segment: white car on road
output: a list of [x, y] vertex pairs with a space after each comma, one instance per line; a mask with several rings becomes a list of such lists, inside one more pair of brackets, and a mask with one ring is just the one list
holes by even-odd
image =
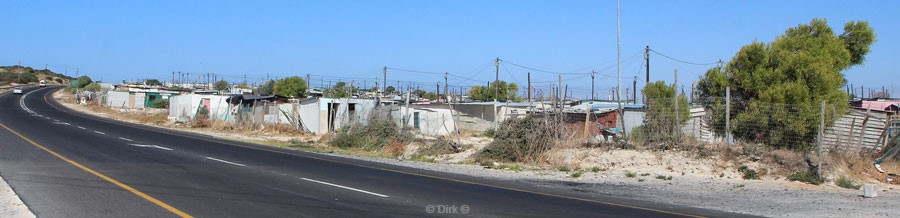
[[23, 94], [23, 92], [22, 88], [14, 88], [13, 93], [14, 94]]

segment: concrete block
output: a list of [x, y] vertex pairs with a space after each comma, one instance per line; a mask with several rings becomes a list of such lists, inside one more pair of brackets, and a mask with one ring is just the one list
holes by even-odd
[[863, 196], [867, 198], [872, 198], [877, 197], [877, 193], [876, 186], [873, 184], [865, 184], [863, 187], [864, 191], [864, 195]]

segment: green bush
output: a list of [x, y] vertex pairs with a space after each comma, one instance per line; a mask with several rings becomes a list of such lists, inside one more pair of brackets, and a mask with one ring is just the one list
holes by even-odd
[[633, 178], [637, 176], [638, 175], [634, 172], [629, 172], [631, 171], [625, 173], [626, 177], [631, 178]]
[[499, 129], [494, 136], [494, 140], [481, 151], [477, 155], [476, 159], [484, 159], [515, 162], [537, 162], [545, 160], [545, 153], [557, 144], [557, 138], [560, 136], [555, 123], [557, 119], [548, 119], [544, 117], [530, 116], [524, 118], [516, 118], [508, 119], [502, 123]]
[[802, 172], [798, 172], [791, 175], [787, 178], [791, 181], [797, 181], [818, 185], [822, 184], [824, 182], [820, 177], [817, 172], [816, 168], [811, 166], [807, 171]]
[[84, 90], [87, 91], [96, 92], [100, 90], [101, 88], [101, 86], [97, 83], [92, 83], [85, 86], [84, 85]]
[[431, 156], [456, 153], [467, 149], [473, 147], [470, 145], [457, 145], [456, 149], [454, 146], [456, 143], [452, 141], [443, 138], [439, 138], [431, 142], [422, 146], [417, 150], [417, 154]]
[[413, 138], [412, 134], [404, 130], [402, 131], [390, 118], [382, 118], [372, 115], [367, 125], [358, 125], [347, 127], [336, 135], [329, 143], [330, 145], [342, 148], [362, 148], [366, 150], [377, 150], [394, 143], [398, 143], [405, 144], [411, 142]]
[[496, 132], [494, 129], [488, 129], [482, 133], [483, 136], [490, 137], [494, 137]]
[[577, 171], [573, 173], [570, 176], [573, 178], [578, 178], [582, 176], [583, 175], [583, 171]]
[[558, 170], [562, 172], [568, 172], [572, 170], [567, 166], [560, 166], [559, 165]]
[[167, 99], [158, 98], [153, 100], [150, 103], [150, 107], [153, 108], [168, 108], [169, 104], [169, 100]]
[[849, 189], [857, 190], [862, 186], [853, 180], [844, 176], [841, 176], [835, 183], [837, 186]]
[[743, 174], [742, 178], [746, 180], [759, 180], [761, 175], [755, 170], [751, 169], [747, 166], [745, 165], [743, 165], [737, 170]]

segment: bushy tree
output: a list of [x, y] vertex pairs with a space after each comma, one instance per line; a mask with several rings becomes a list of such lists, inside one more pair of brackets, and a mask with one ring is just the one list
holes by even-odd
[[336, 82], [335, 85], [327, 89], [326, 89], [324, 94], [329, 97], [336, 98], [345, 98], [350, 96], [350, 92], [348, 92], [348, 88], [346, 82]]
[[216, 81], [213, 85], [213, 88], [218, 91], [224, 91], [229, 89], [229, 85], [227, 81], [222, 80], [218, 80], [220, 81]]
[[483, 86], [476, 86], [472, 87], [469, 91], [469, 95], [473, 99], [477, 101], [493, 101], [496, 90], [495, 89], [499, 86], [499, 96], [497, 96], [497, 100], [501, 102], [510, 101], [514, 101], [519, 98], [517, 98], [516, 94], [519, 88], [516, 83], [508, 83], [504, 81], [497, 82], [492, 82], [489, 87]]
[[438, 100], [440, 97], [434, 92], [428, 92], [424, 94], [424, 98], [431, 100]]
[[647, 99], [643, 127], [639, 129], [646, 132], [636, 133], [645, 137], [640, 139], [649, 142], [669, 142], [680, 139], [680, 129], [676, 127], [676, 123], [678, 127], [685, 125], [690, 117], [689, 106], [687, 97], [683, 94], [677, 94], [678, 102], [677, 114], [675, 104], [677, 90], [674, 86], [668, 85], [663, 81], [659, 81], [649, 84], [643, 88], [642, 93]]
[[150, 79], [145, 82], [146, 85], [151, 86], [161, 86], [163, 85], [159, 80], [155, 79]]
[[287, 97], [297, 98], [305, 96], [307, 90], [306, 81], [300, 77], [294, 76], [281, 79], [274, 84], [274, 94]]
[[87, 91], [96, 92], [100, 90], [101, 88], [100, 84], [96, 83], [92, 83], [85, 86], [84, 85], [84, 90]]
[[37, 77], [34, 73], [28, 72], [18, 74], [17, 83], [23, 84], [33, 82], [37, 82], [39, 81]]
[[274, 94], [275, 81], [273, 80], [268, 80], [268, 81], [259, 87], [257, 91], [259, 95], [270, 95]]
[[82, 88], [93, 82], [89, 76], [81, 76], [76, 79], [77, 84], [77, 88]]
[[[725, 97], [725, 86], [730, 86], [736, 107], [732, 108], [732, 126], [736, 137], [743, 140], [765, 143], [772, 146], [805, 150], [814, 137], [818, 127], [818, 111], [822, 101], [837, 107], [846, 106], [847, 94], [840, 89], [846, 82], [841, 72], [851, 67], [863, 63], [871, 45], [875, 40], [875, 32], [866, 21], [848, 22], [844, 27], [844, 33], [835, 35], [824, 19], [814, 19], [808, 24], [803, 24], [789, 29], [770, 43], [754, 42], [741, 48], [724, 68], [724, 72], [717, 69], [711, 69], [697, 82], [701, 97]], [[724, 105], [719, 101], [709, 101], [709, 106], [713, 108], [714, 126], [720, 126], [724, 121]], [[831, 123], [835, 116], [828, 116], [826, 122]], [[842, 111], [839, 107], [835, 111]]]
[[396, 90], [396, 88], [392, 86], [387, 86], [385, 89], [385, 94], [391, 94], [395, 92]]

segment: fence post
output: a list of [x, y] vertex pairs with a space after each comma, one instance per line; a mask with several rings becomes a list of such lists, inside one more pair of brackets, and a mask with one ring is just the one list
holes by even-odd
[[817, 174], [820, 180], [822, 179], [822, 173], [821, 175], [823, 161], [824, 157], [823, 156], [822, 146], [824, 135], [825, 121], [826, 101], [823, 100], [822, 103], [821, 108], [820, 123], [818, 132], [817, 149], [818, 161]]
[[731, 101], [730, 86], [726, 86], [726, 96], [725, 103], [726, 101], [725, 122], [725, 139], [729, 149], [731, 149], [730, 148], [732, 144], [732, 138], [730, 130], [730, 117]]
[[679, 111], [679, 106], [678, 97], [679, 99], [678, 90], [678, 78], [677, 69], [675, 69], [674, 74], [674, 82], [673, 86], [674, 90], [674, 95], [675, 121], [673, 131], [673, 147], [677, 146], [678, 142], [680, 138], [679, 135], [680, 132], [679, 127], [680, 122]]

